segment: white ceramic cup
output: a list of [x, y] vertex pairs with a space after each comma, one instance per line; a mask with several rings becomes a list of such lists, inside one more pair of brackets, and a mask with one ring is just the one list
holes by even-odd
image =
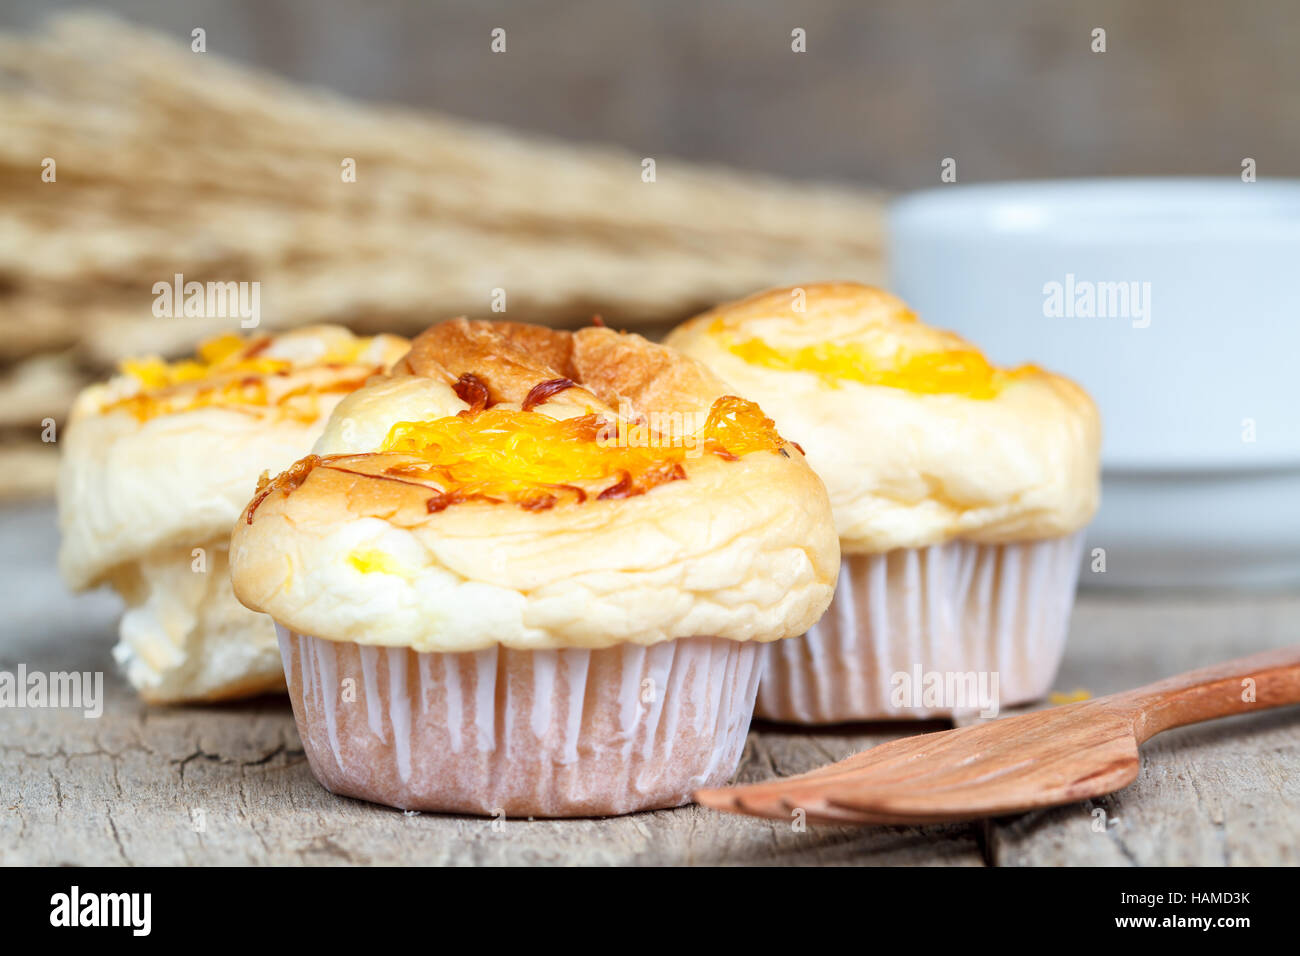
[[[1247, 182], [1225, 179], [1126, 179], [1028, 182], [944, 187], [903, 197], [891, 210], [891, 285], [926, 322], [963, 333], [1000, 365], [1034, 362], [1076, 379], [1097, 399], [1103, 418], [1103, 504], [1089, 534], [1082, 581], [1097, 586], [1274, 586], [1300, 583], [1300, 181]], [[1090, 570], [1104, 556], [1105, 572]]]

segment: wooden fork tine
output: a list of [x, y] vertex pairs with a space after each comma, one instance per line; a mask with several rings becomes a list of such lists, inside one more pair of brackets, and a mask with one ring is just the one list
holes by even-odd
[[[804, 773], [763, 782], [700, 790], [693, 795], [697, 803], [717, 809], [733, 812], [753, 812], [759, 815], [785, 819], [789, 814], [779, 800], [794, 787], [807, 783], [826, 781], [857, 773], [882, 762], [906, 758], [910, 753], [924, 748], [920, 737], [908, 737], [886, 742], [839, 761]], [[749, 811], [740, 809], [742, 799], [746, 807], [755, 808]]]
[[[884, 806], [872, 797], [876, 794], [912, 793], [916, 789], [910, 782], [891, 779], [878, 780], [873, 771], [869, 768], [833, 776], [775, 781], [771, 784], [737, 788], [720, 793], [731, 798], [733, 811], [748, 812], [774, 819], [789, 819], [795, 809], [803, 809], [811, 820], [812, 816], [833, 818], [837, 822], [876, 822], [883, 814], [906, 815], [907, 809], [894, 806]], [[921, 789], [925, 790], [924, 784], [917, 784]]]
[[764, 793], [752, 796], [746, 787], [701, 791], [696, 794], [696, 802], [713, 809], [793, 823], [797, 819], [796, 810], [804, 811], [803, 819], [806, 823], [831, 825], [870, 824], [878, 821], [871, 815], [847, 808], [833, 806], [823, 801], [814, 806], [791, 805], [779, 797]]
[[787, 811], [786, 819], [793, 819], [795, 810], [803, 810], [808, 823], [837, 825], [851, 825], [878, 824], [884, 821], [876, 814], [852, 808], [838, 806], [818, 797], [817, 799], [800, 802], [784, 801]]
[[804, 810], [804, 820], [810, 823], [837, 824], [871, 823], [873, 819], [869, 815], [844, 807], [836, 807], [822, 801], [816, 806], [793, 804], [781, 798], [783, 792], [775, 788], [756, 788], [740, 787], [701, 791], [695, 794], [696, 803], [715, 809], [784, 821], [795, 821], [797, 810]]
[[866, 813], [847, 806], [833, 804], [826, 797], [827, 790], [840, 781], [851, 782], [863, 774], [874, 774], [876, 765], [890, 765], [907, 760], [915, 754], [925, 751], [930, 745], [919, 737], [909, 737], [887, 742], [839, 762], [802, 774], [758, 783], [697, 791], [694, 796], [696, 803], [726, 812], [743, 813], [778, 820], [790, 820], [795, 809], [804, 809], [810, 822], [841, 824], [856, 823], [868, 824], [884, 822], [875, 813]]

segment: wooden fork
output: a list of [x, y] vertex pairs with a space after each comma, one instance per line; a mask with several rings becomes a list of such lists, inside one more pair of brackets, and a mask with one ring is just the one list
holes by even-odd
[[762, 783], [697, 791], [694, 799], [702, 805], [725, 811], [788, 820], [800, 809], [810, 822], [908, 825], [957, 821], [1012, 814], [1097, 797], [1125, 787], [1136, 779], [1140, 770], [1139, 745], [1160, 731], [1215, 718], [1300, 703], [1300, 645], [1247, 657], [1162, 680], [1131, 691], [951, 730], [924, 734], [888, 742], [812, 772]]

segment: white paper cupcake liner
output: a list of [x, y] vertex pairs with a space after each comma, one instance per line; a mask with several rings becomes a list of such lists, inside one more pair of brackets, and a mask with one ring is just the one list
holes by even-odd
[[514, 816], [598, 816], [685, 804], [694, 789], [726, 783], [738, 765], [752, 713], [762, 663], [758, 644], [705, 637], [687, 638], [651, 646], [624, 645], [598, 650], [523, 651], [498, 648], [466, 653], [418, 653], [405, 648], [372, 647], [305, 636], [277, 625], [282, 658], [298, 727], [312, 771], [329, 791], [406, 809]]
[[986, 710], [989, 699], [1000, 708], [1040, 698], [1048, 691], [1062, 659], [1083, 545], [1082, 532], [1067, 537], [1026, 543], [987, 545], [956, 541], [921, 549], [901, 549], [877, 555], [847, 556], [843, 561], [835, 597], [825, 616], [805, 636], [765, 645], [766, 664], [756, 706], [757, 717], [804, 724], [899, 718], [919, 719]]

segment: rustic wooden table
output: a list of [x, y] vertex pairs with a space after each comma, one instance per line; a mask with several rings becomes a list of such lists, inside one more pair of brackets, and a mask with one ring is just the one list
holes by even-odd
[[[57, 539], [51, 507], [38, 505], [1, 511], [0, 564], [9, 611], [0, 627], [0, 669], [104, 671], [106, 700], [102, 717], [88, 720], [78, 710], [0, 709], [0, 864], [650, 864], [1183, 865], [1300, 864], [1300, 707], [1171, 731], [1146, 745], [1140, 781], [1111, 798], [986, 823], [914, 828], [806, 827], [737, 817], [690, 807], [605, 820], [517, 821], [411, 814], [332, 796], [317, 785], [306, 764], [287, 701], [273, 698], [216, 707], [145, 708], [116, 674], [110, 657], [117, 603], [109, 593], [67, 596], [53, 568]], [[1300, 594], [1119, 596], [1085, 593], [1080, 599], [1058, 688], [1110, 692], [1215, 661], [1300, 640]], [[867, 725], [809, 733], [759, 726], [751, 732], [739, 779], [747, 781], [800, 772], [911, 730], [912, 725]]]

